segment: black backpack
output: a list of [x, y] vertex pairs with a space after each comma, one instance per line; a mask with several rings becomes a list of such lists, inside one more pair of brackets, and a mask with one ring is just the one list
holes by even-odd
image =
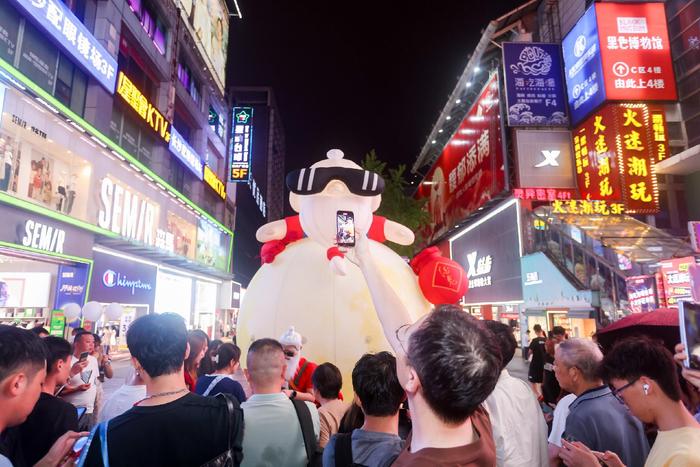
[[319, 446], [315, 434], [310, 411], [305, 402], [297, 399], [290, 399], [293, 404], [295, 410], [300, 424], [308, 461], [307, 466], [310, 467], [322, 467], [322, 461], [323, 451]]

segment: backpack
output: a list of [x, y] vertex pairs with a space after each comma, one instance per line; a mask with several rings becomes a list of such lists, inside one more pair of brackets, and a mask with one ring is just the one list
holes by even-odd
[[[358, 464], [353, 462], [352, 445], [352, 432], [348, 433], [339, 433], [334, 436], [335, 442], [335, 467], [364, 467], [363, 464]], [[397, 455], [390, 456], [383, 460], [379, 465], [382, 467], [390, 467], [398, 457], [398, 453]]]
[[300, 424], [308, 461], [307, 466], [310, 467], [322, 467], [322, 460], [323, 450], [319, 446], [315, 434], [310, 410], [304, 401], [294, 399], [290, 399], [293, 405]]

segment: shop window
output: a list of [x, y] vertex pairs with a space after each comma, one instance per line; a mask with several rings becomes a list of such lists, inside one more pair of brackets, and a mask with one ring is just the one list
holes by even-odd
[[60, 53], [58, 68], [55, 90], [54, 94], [57, 99], [64, 104], [80, 115], [83, 115], [87, 85], [87, 76], [78, 68], [64, 55]]
[[190, 126], [182, 117], [179, 112], [176, 111], [174, 115], [173, 125], [184, 139], [192, 146], [192, 141], [193, 131]]
[[177, 190], [181, 192], [183, 191], [185, 179], [185, 170], [184, 166], [177, 161], [171, 158], [170, 161], [170, 166], [169, 181], [172, 186]]
[[188, 93], [192, 98], [194, 102], [199, 103], [200, 101], [199, 89], [199, 85], [193, 76], [189, 67], [180, 61], [178, 64], [178, 76], [179, 80]]
[[690, 119], [686, 119], [686, 129], [688, 140], [688, 147], [693, 146], [700, 143], [700, 115], [694, 118]]
[[151, 39], [158, 50], [164, 56], [167, 40], [167, 32], [164, 24], [157, 13], [155, 8], [146, 1], [138, 0], [126, 0], [130, 8], [135, 14], [139, 20], [144, 30]]

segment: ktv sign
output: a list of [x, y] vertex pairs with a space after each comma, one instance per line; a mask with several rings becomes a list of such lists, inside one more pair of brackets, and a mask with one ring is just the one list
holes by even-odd
[[677, 99], [676, 86], [664, 7], [664, 3], [644, 3], [626, 4], [605, 2], [597, 3], [590, 7], [562, 42], [566, 80], [572, 121], [575, 125], [607, 100], [660, 101], [673, 101]]

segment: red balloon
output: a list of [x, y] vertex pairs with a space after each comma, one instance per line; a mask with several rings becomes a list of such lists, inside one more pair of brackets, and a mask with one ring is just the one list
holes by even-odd
[[420, 289], [427, 300], [433, 304], [456, 304], [465, 294], [468, 287], [467, 274], [460, 264], [448, 258], [443, 257], [437, 247], [432, 247], [423, 251], [411, 261], [411, 265], [418, 276]]

